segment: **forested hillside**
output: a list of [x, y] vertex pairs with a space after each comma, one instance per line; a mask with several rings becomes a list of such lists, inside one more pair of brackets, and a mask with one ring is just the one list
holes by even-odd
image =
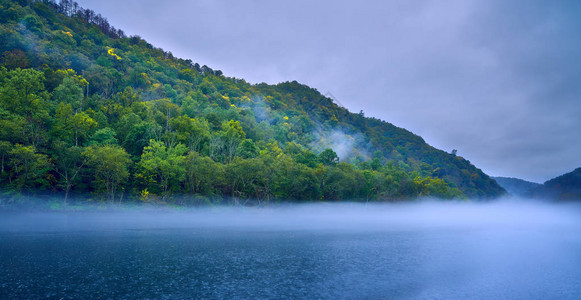
[[129, 200], [178, 202], [221, 201], [228, 198], [237, 201], [292, 201], [340, 200], [377, 201], [411, 199], [422, 196], [432, 196], [447, 199], [461, 197], [491, 198], [505, 193], [498, 184], [464, 158], [431, 147], [420, 137], [384, 121], [347, 111], [314, 89], [293, 81], [273, 85], [251, 84], [190, 60], [173, 57], [171, 52], [156, 48], [137, 36], [126, 37], [123, 31], [113, 28], [104, 17], [69, 0], [63, 1], [0, 0], [0, 188], [8, 194], [78, 195], [113, 201]]
[[531, 182], [516, 178], [502, 177], [492, 177], [497, 183], [503, 187], [506, 191], [514, 196], [521, 196], [519, 197], [525, 196], [526, 198], [528, 192], [533, 189], [541, 186], [541, 184]]
[[581, 168], [577, 168], [577, 169], [547, 181], [542, 185], [540, 185], [528, 191], [526, 194], [529, 197], [542, 198], [546, 199], [566, 201], [569, 200], [581, 200]]

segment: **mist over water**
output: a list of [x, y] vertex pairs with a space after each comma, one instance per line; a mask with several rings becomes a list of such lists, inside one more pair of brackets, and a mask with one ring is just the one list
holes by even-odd
[[507, 200], [489, 203], [427, 202], [386, 204], [329, 203], [273, 206], [260, 208], [214, 207], [181, 210], [155, 209], [42, 213], [0, 213], [0, 281], [0, 298], [72, 297], [135, 298], [233, 298], [448, 298], [576, 299], [581, 293], [581, 204], [556, 204]]

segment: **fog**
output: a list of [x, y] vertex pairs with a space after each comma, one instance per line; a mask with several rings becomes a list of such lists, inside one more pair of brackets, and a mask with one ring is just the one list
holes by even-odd
[[341, 161], [347, 161], [352, 158], [359, 156], [367, 159], [371, 158], [370, 148], [372, 149], [371, 145], [363, 135], [357, 132], [353, 133], [348, 133], [341, 129], [334, 129], [330, 131], [325, 131], [322, 126], [318, 124], [313, 132], [314, 140], [310, 145], [312, 149], [319, 153], [327, 149], [331, 149], [335, 151]]
[[436, 200], [427, 200], [415, 202], [389, 203], [351, 203], [275, 204], [263, 207], [215, 206], [188, 208], [154, 207], [125, 207], [116, 205], [105, 208], [98, 206], [80, 211], [46, 212], [3, 212], [0, 221], [0, 232], [53, 231], [68, 231], [134, 229], [216, 228], [214, 229], [265, 231], [296, 230], [315, 231], [319, 230], [356, 231], [393, 231], [419, 229], [449, 229], [534, 230], [538, 229], [581, 228], [581, 205], [577, 203], [553, 203], [510, 198], [491, 202], [461, 201], [444, 202]]
[[581, 206], [577, 204], [556, 204], [505, 200], [490, 203], [429, 201], [389, 204], [327, 203], [292, 205], [272, 205], [265, 207], [211, 207], [190, 209], [109, 207], [83, 211], [55, 212], [4, 212], [0, 214], [0, 290], [0, 298], [198, 298], [224, 299], [239, 298], [364, 299], [368, 298], [425, 299], [576, 299], [581, 293]]

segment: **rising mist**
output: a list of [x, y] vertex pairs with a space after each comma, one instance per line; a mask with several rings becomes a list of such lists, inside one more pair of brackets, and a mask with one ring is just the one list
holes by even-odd
[[341, 298], [448, 298], [574, 299], [580, 294], [581, 262], [581, 206], [577, 204], [555, 204], [507, 200], [489, 203], [433, 202], [386, 204], [325, 203], [260, 207], [212, 207], [189, 209], [124, 208], [70, 212], [3, 212], [0, 221], [0, 298], [70, 297], [75, 298], [306, 298], [336, 299]]
[[[502, 229], [528, 228], [581, 225], [581, 205], [576, 203], [567, 203], [559, 204], [521, 199], [508, 198], [492, 202], [449, 201], [427, 200], [413, 202], [391, 203], [380, 204], [374, 203], [337, 203], [291, 204], [270, 205], [265, 207], [217, 206], [186, 208], [111, 205], [107, 206], [86, 206], [82, 211], [58, 212], [15, 212], [3, 213], [3, 217], [0, 221], [0, 231], [43, 231], [49, 228], [56, 231], [108, 229], [121, 229], [190, 228], [202, 227], [244, 230], [331, 230], [378, 231], [405, 230], [423, 228], [447, 228], [454, 229], [479, 228], [495, 230]], [[74, 227], [67, 226], [71, 221], [76, 222]]]

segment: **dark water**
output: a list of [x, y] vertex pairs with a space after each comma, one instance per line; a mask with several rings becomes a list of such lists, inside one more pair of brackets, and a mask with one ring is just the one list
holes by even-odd
[[581, 299], [581, 210], [579, 206], [512, 203], [502, 203], [482, 205], [425, 203], [412, 205], [323, 205], [249, 209], [207, 209], [182, 212], [87, 212], [65, 213], [0, 213], [0, 299], [65, 298], [87, 299], [102, 298], [168, 298], [272, 299], [291, 298], [368, 299], [403, 298], [436, 299]]

